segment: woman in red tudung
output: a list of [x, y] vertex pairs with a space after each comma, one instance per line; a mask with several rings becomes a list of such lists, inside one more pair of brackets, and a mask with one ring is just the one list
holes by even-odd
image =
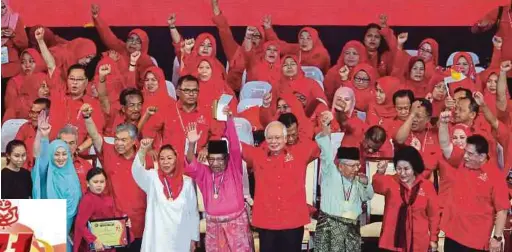
[[[334, 93], [342, 84], [342, 80], [340, 77], [340, 72], [343, 67], [346, 66], [351, 70], [357, 65], [361, 63], [365, 63], [368, 61], [367, 52], [364, 46], [360, 41], [353, 40], [346, 43], [343, 48], [337, 61], [336, 65], [330, 68], [328, 72], [325, 77], [324, 83], [324, 87], [325, 93], [331, 105], [333, 99]], [[350, 71], [349, 78], [350, 78], [354, 71]]]
[[[414, 98], [425, 98], [430, 91], [431, 93], [431, 88], [429, 85], [429, 79], [426, 75], [426, 64], [424, 59], [418, 56], [410, 58], [408, 65], [406, 69], [395, 68], [393, 71], [392, 76], [394, 76], [401, 79], [401, 81], [406, 89], [410, 89], [414, 94]], [[401, 57], [397, 55], [394, 60], [396, 60]]]
[[349, 80], [349, 75], [348, 71], [341, 71], [340, 74], [342, 78], [348, 80], [343, 82], [343, 86], [351, 88], [354, 91], [356, 104], [355, 105], [355, 111], [367, 112], [369, 104], [375, 99], [374, 89], [377, 78], [377, 73], [373, 67], [366, 63], [361, 63], [352, 69], [353, 74], [351, 80]]
[[379, 24], [371, 23], [367, 25], [363, 38], [363, 42], [368, 54], [367, 55], [369, 64], [377, 70], [378, 74], [382, 77], [391, 74], [394, 60], [393, 58], [397, 47], [396, 42], [396, 38], [394, 35], [393, 30], [388, 27], [387, 22], [387, 15], [380, 15], [380, 20]]
[[421, 154], [413, 147], [407, 146], [398, 150], [395, 154], [393, 160], [396, 172], [396, 175], [385, 175], [387, 165], [379, 165], [377, 172], [374, 176], [372, 184], [375, 192], [385, 197], [385, 207], [381, 235], [379, 241], [379, 248], [391, 251], [413, 252], [414, 251], [427, 251], [429, 248], [437, 251], [440, 217], [440, 210], [438, 196], [432, 183], [421, 175], [425, 168]]
[[270, 16], [266, 16], [263, 21], [263, 25], [265, 29], [265, 35], [268, 41], [278, 41], [282, 54], [288, 54], [297, 55], [301, 64], [304, 66], [314, 66], [320, 69], [325, 76], [330, 68], [330, 57], [320, 38], [317, 30], [311, 27], [305, 27], [300, 30], [298, 34], [298, 43], [288, 43], [279, 39], [272, 27], [271, 18]]
[[384, 125], [388, 121], [392, 121], [397, 116], [397, 112], [395, 107], [393, 103], [393, 96], [396, 91], [402, 89], [402, 85], [399, 79], [390, 76], [378, 78], [375, 90], [375, 99], [370, 103], [368, 112], [367, 113], [366, 121], [370, 126], [377, 125]]
[[251, 52], [252, 48], [250, 43], [244, 43], [244, 53], [243, 53], [246, 65], [247, 77], [247, 81], [265, 81], [270, 83], [273, 88], [278, 88], [279, 83], [281, 76], [281, 60], [280, 56], [281, 52], [280, 50], [278, 41], [268, 41], [262, 46], [266, 49], [263, 57], [259, 57]]

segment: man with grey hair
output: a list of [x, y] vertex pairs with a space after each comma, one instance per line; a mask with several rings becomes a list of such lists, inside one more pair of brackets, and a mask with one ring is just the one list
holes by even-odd
[[[146, 206], [146, 195], [137, 185], [131, 173], [131, 168], [136, 155], [136, 145], [138, 133], [136, 126], [130, 123], [125, 123], [117, 125], [115, 133], [115, 140], [114, 145], [104, 143], [103, 137], [99, 133], [91, 116], [93, 112], [92, 107], [88, 104], [84, 104], [80, 109], [82, 117], [84, 118], [87, 131], [93, 142], [93, 145], [105, 171], [109, 177], [110, 187], [114, 200], [115, 205], [118, 211], [125, 213], [130, 217], [135, 240], [130, 246], [129, 251], [140, 251], [141, 241], [144, 228], [144, 222]], [[152, 168], [153, 161], [148, 155], [145, 163]]]
[[78, 146], [78, 128], [72, 125], [68, 124], [63, 127], [63, 128], [59, 130], [57, 138], [62, 140], [67, 143], [73, 156], [73, 164], [79, 179], [82, 191], [84, 194], [87, 190], [87, 181], [86, 176], [88, 171], [92, 168], [92, 164], [87, 161], [87, 160], [83, 158], [78, 155], [81, 151]]
[[243, 143], [242, 154], [249, 167], [253, 167], [256, 182], [252, 224], [258, 228], [261, 251], [301, 251], [302, 240], [304, 233], [304, 226], [310, 222], [309, 211], [306, 200], [305, 181], [307, 167], [313, 151], [310, 145], [301, 141], [292, 148], [286, 145], [287, 130], [284, 124], [278, 121], [272, 121], [265, 129], [265, 135], [266, 143], [257, 148]]

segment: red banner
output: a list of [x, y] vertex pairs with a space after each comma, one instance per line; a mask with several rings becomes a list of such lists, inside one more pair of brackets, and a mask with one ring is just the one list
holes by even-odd
[[[219, 0], [221, 8], [228, 19], [231, 25], [261, 24], [262, 15], [271, 14], [276, 25], [365, 25], [371, 22], [377, 22], [379, 13], [388, 13], [390, 25], [411, 26], [468, 26], [494, 8], [500, 4], [508, 4], [511, 0]], [[20, 13], [27, 26], [40, 24], [52, 27], [82, 26], [91, 22], [90, 5], [94, 2], [100, 4], [102, 17], [110, 24], [116, 26], [165, 26], [170, 13], [177, 12], [177, 26], [208, 26], [213, 25], [211, 19], [212, 13], [210, 0], [83, 0], [76, 1], [64, 0], [12, 0], [11, 4], [15, 10]]]

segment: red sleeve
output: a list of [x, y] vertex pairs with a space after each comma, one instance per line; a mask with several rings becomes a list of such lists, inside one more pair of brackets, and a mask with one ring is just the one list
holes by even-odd
[[450, 158], [447, 160], [449, 164], [453, 166], [454, 167], [459, 167], [459, 166], [462, 161], [464, 154], [464, 150], [459, 148], [455, 146], [453, 146], [453, 149]]
[[79, 245], [83, 237], [88, 244], [92, 243], [96, 240], [96, 236], [90, 232], [87, 227], [87, 223], [91, 217], [93, 213], [95, 205], [91, 201], [88, 197], [84, 197], [80, 203], [78, 208], [78, 212], [75, 220], [74, 227], [74, 244], [77, 244], [77, 246], [74, 246], [73, 251], [78, 251]]
[[14, 44], [19, 50], [20, 52], [27, 48], [28, 48], [29, 43], [27, 35], [25, 31], [25, 25], [22, 20], [23, 19], [19, 18], [16, 25], [15, 31], [15, 35], [12, 39], [12, 40]]
[[313, 55], [312, 60], [318, 64], [318, 66], [324, 75], [327, 73], [330, 67], [330, 56], [327, 50], [323, 50], [323, 51]]
[[259, 152], [258, 148], [241, 142], [242, 146], [242, 156], [243, 160], [247, 163], [247, 167], [253, 167], [254, 161], [259, 159], [258, 155], [260, 153]]
[[[101, 107], [98, 101], [96, 100], [92, 100], [95, 101], [90, 104], [94, 111], [98, 111], [97, 113], [93, 113], [92, 116], [92, 118], [95, 124], [98, 131], [99, 132], [103, 132], [103, 130], [105, 127], [106, 122], [105, 121], [104, 113], [100, 113], [101, 109]], [[79, 119], [82, 120], [84, 119]]]
[[300, 47], [299, 44], [293, 43], [288, 43], [279, 39], [273, 28], [268, 28], [270, 29], [264, 29], [265, 31], [265, 37], [267, 41], [278, 41], [279, 48], [281, 55], [292, 54], [296, 54], [300, 51]]
[[175, 55], [179, 60], [181, 56], [181, 44], [183, 40], [182, 36], [180, 36], [180, 41], [177, 43], [172, 42], [173, 48], [174, 46]]
[[394, 31], [391, 28], [387, 27], [380, 29], [380, 34], [383, 36], [387, 43], [390, 49], [390, 52], [394, 55], [397, 49], [398, 44], [397, 39], [398, 38], [394, 35]]
[[324, 82], [324, 93], [328, 100], [327, 103], [332, 104], [335, 92], [342, 84], [341, 78], [338, 71], [339, 70], [337, 64], [330, 69], [328, 71], [325, 77]]
[[241, 90], [242, 82], [242, 77], [245, 70], [245, 62], [243, 54], [243, 48], [239, 47], [235, 53], [235, 54], [229, 62], [229, 69], [226, 79], [227, 77], [227, 82], [231, 89], [238, 92]]
[[438, 241], [438, 238], [440, 230], [440, 216], [441, 218], [440, 211], [440, 206], [438, 197], [434, 187], [431, 182], [424, 181], [424, 187], [428, 194], [427, 213], [429, 225], [430, 241]]
[[[475, 22], [471, 28], [471, 32], [474, 33], [478, 33], [486, 31], [492, 28], [497, 19], [499, 6], [498, 7], [489, 12], [482, 18]], [[489, 24], [487, 26], [483, 27], [478, 26], [478, 23], [482, 21], [483, 20], [488, 20], [489, 22]]]
[[264, 129], [269, 123], [273, 121], [273, 112], [272, 107], [267, 108], [263, 107], [260, 107], [260, 114], [259, 112], [260, 120], [261, 124]]
[[392, 68], [391, 76], [398, 77], [396, 78], [404, 79], [404, 77], [408, 71], [408, 64], [409, 60], [411, 57], [403, 50], [398, 50], [398, 48], [395, 52], [394, 61]]
[[372, 178], [372, 186], [373, 188], [375, 193], [385, 196], [386, 195], [389, 188], [390, 184], [392, 181], [392, 176], [388, 175], [381, 174], [379, 173], [375, 173]]
[[17, 91], [17, 83], [14, 81], [16, 77], [13, 77], [7, 82], [6, 93], [4, 97], [5, 101], [5, 108], [7, 109], [11, 108], [15, 108], [15, 105], [17, 101], [19, 98], [18, 97], [19, 95]]
[[126, 47], [125, 42], [124, 42], [117, 38], [108, 25], [104, 22], [100, 16], [96, 17], [98, 18], [93, 18], [94, 22], [94, 24], [97, 30], [102, 41], [108, 49], [114, 50], [118, 52], [124, 52], [126, 51]]
[[496, 47], [493, 47], [493, 52], [490, 65], [489, 64], [488, 69], [491, 69], [500, 68], [501, 63], [502, 59], [502, 53], [501, 49], [497, 49]]
[[240, 46], [234, 39], [234, 38], [229, 25], [225, 16], [224, 17], [222, 13], [213, 17], [213, 22], [216, 24], [225, 54], [229, 61], [231, 61], [236, 51]]
[[498, 211], [511, 209], [510, 208], [510, 202], [508, 197], [509, 191], [506, 180], [504, 180], [502, 176], [496, 176], [496, 180], [494, 184], [493, 183], [492, 197], [492, 201], [496, 212]]

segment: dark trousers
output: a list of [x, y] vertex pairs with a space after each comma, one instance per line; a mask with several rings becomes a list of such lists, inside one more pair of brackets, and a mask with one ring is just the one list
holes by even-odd
[[259, 233], [260, 249], [261, 252], [300, 252], [302, 247], [302, 243], [304, 231], [304, 227], [302, 226], [295, 229], [277, 230], [259, 229], [258, 232]]
[[486, 251], [484, 250], [480, 250], [467, 247], [447, 237], [445, 239], [444, 247], [444, 251], [447, 252], [471, 252]]
[[10, 78], [2, 78], [1, 81], [1, 92], [2, 96], [1, 103], [1, 117], [3, 118], [5, 111], [5, 98], [7, 83]]
[[117, 252], [140, 252], [141, 250], [141, 246], [142, 238], [137, 238], [132, 242], [128, 248], [124, 248], [116, 249]]
[[[512, 78], [507, 78], [507, 81], [509, 94], [512, 94]], [[512, 97], [511, 98], [512, 100]]]

